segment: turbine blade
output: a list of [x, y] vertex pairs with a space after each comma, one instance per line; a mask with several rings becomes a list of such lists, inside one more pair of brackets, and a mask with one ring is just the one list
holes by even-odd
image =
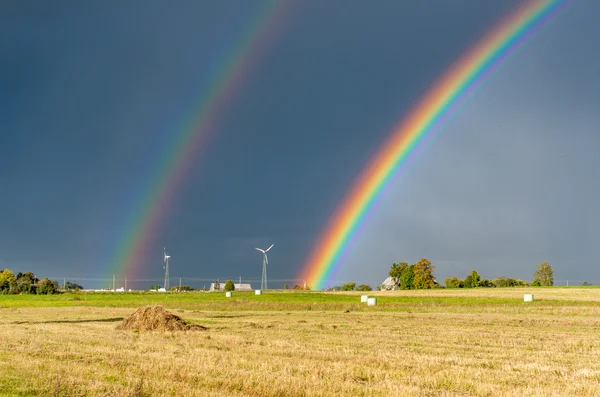
[[259, 248], [254, 248], [257, 250], [263, 253], [265, 252], [265, 251]]
[[268, 252], [274, 245], [273, 243], [267, 250], [266, 248], [266, 252]]

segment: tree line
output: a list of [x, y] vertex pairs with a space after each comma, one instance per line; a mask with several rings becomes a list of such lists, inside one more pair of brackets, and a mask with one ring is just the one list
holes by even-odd
[[[532, 286], [554, 286], [554, 281], [553, 270], [550, 264], [544, 262], [539, 264], [534, 274], [533, 280], [529, 282], [520, 279], [504, 277], [499, 277], [492, 279], [481, 278], [477, 271], [473, 269], [463, 280], [455, 276], [444, 279], [445, 288], [481, 288]], [[388, 273], [393, 282], [393, 288], [403, 290], [441, 288], [432, 272], [435, 268], [428, 259], [423, 258], [412, 266], [405, 262], [393, 263]]]
[[481, 277], [474, 269], [463, 280], [456, 277], [449, 277], [445, 279], [445, 284], [446, 288], [477, 288], [481, 287], [485, 288], [504, 287], [535, 286], [554, 286], [554, 279], [553, 270], [550, 264], [543, 262], [537, 266], [533, 279], [531, 282], [513, 278], [499, 277], [489, 280]]
[[[32, 272], [20, 272], [15, 275], [10, 269], [2, 269], [0, 272], [0, 294], [36, 294], [41, 295], [54, 294], [60, 292], [60, 287], [58, 282], [47, 278], [40, 279]], [[74, 290], [83, 289], [83, 287], [69, 281], [63, 285], [63, 290]]]
[[372, 287], [370, 285], [364, 284], [359, 285], [358, 286], [356, 282], [349, 282], [342, 285], [333, 286], [327, 290], [332, 291], [372, 291]]

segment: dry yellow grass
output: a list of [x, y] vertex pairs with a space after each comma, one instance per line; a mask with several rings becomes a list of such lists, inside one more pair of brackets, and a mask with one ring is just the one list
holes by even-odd
[[[205, 332], [136, 332], [115, 330], [120, 320], [135, 309], [74, 307], [68, 308], [0, 308], [0, 395], [181, 396], [249, 396], [376, 395], [589, 396], [600, 395], [600, 320], [596, 306], [559, 305], [551, 311], [520, 311], [514, 308], [490, 308], [489, 312], [453, 312], [451, 307], [439, 312], [398, 312], [370, 311], [345, 313], [341, 311], [196, 311], [168, 309], [182, 318], [209, 327]], [[518, 290], [445, 291], [454, 294], [521, 294]], [[599, 298], [598, 290], [591, 289], [572, 298], [592, 302]], [[557, 295], [546, 299], [568, 299], [570, 290], [555, 289], [543, 292]], [[441, 293], [416, 291], [411, 294]]]

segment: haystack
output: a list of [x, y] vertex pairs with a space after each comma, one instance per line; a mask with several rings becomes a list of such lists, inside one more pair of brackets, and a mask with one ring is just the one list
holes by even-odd
[[200, 325], [188, 323], [179, 317], [167, 311], [161, 306], [146, 306], [138, 309], [133, 313], [121, 321], [117, 328], [119, 330], [161, 331], [176, 331], [199, 330], [204, 330], [207, 328]]

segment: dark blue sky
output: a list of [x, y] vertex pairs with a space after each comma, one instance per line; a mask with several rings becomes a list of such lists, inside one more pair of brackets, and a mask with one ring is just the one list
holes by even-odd
[[[261, 256], [252, 248], [276, 243], [270, 258], [269, 279], [286, 280], [294, 278], [327, 220], [365, 164], [404, 113], [449, 65], [520, 1], [325, 1], [297, 1], [241, 87], [236, 91], [179, 194], [156, 241], [156, 263], [148, 263], [138, 278], [159, 280], [162, 276], [162, 245], [172, 253], [171, 275], [199, 287], [217, 277], [260, 281]], [[0, 14], [0, 179], [2, 183], [0, 237], [0, 266], [57, 278], [80, 279], [85, 287], [109, 284], [88, 279], [108, 277], [115, 251], [132, 210], [142, 202], [144, 188], [155, 176], [161, 154], [196, 108], [219, 65], [266, 3], [262, 1], [223, 1], [140, 2], [6, 1]], [[375, 285], [385, 278], [391, 262], [430, 258], [439, 278], [478, 270], [483, 277], [510, 276], [530, 279], [538, 263], [547, 259], [554, 267], [556, 279], [600, 281], [597, 225], [600, 220], [599, 148], [600, 68], [598, 15], [600, 4], [577, 0], [562, 15], [535, 35], [481, 85], [416, 158], [411, 167], [399, 172], [355, 238], [336, 281], [352, 280]]]

